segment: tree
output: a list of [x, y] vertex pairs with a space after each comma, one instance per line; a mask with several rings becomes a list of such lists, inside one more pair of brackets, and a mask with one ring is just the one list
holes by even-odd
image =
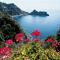
[[[4, 40], [14, 38], [14, 37], [16, 33], [19, 33], [22, 32], [23, 33], [22, 29], [21, 29], [21, 27], [16, 23], [16, 21], [12, 19], [12, 17], [10, 15], [6, 14], [3, 16], [2, 15], [0, 16], [0, 31], [1, 33], [0, 33], [0, 41]], [[4, 37], [4, 38], [3, 37]], [[3, 38], [3, 39], [2, 38]]]

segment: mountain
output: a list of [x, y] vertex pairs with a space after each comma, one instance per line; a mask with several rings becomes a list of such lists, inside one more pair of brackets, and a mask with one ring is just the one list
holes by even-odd
[[24, 15], [32, 15], [45, 16], [49, 16], [49, 14], [47, 12], [43, 11], [39, 11], [39, 12], [35, 10], [34, 10], [30, 13], [24, 11], [19, 8], [14, 4], [13, 3], [9, 4], [4, 3], [0, 2], [0, 15], [1, 13], [1, 12], [5, 14], [12, 15], [12, 16], [17, 15], [23, 16]]
[[43, 16], [49, 16], [49, 14], [47, 12], [43, 11], [39, 11], [39, 12], [35, 10], [33, 10], [30, 14], [30, 15], [34, 15]]
[[9, 4], [4, 3], [0, 2], [0, 12], [1, 12], [11, 15], [24, 15], [29, 14], [27, 12], [23, 11], [14, 4], [13, 3]]

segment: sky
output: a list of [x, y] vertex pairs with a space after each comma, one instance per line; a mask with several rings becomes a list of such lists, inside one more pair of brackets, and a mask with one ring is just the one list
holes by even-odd
[[52, 10], [60, 10], [60, 0], [0, 0], [0, 2], [8, 3], [12, 3], [16, 4], [19, 8], [25, 11], [30, 12], [35, 9], [39, 11], [43, 11], [47, 10], [45, 11]]

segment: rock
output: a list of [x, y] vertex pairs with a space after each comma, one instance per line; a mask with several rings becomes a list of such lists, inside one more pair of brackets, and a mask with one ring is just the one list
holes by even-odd
[[47, 12], [43, 11], [39, 11], [39, 12], [35, 10], [33, 10], [30, 14], [30, 15], [34, 15], [43, 16], [49, 16], [49, 14]]

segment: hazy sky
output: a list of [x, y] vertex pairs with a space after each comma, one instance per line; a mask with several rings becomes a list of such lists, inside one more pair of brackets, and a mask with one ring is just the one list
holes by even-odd
[[0, 0], [0, 2], [10, 3], [14, 3], [20, 8], [25, 11], [32, 11], [34, 9], [39, 10], [37, 11], [42, 10], [60, 10], [60, 0]]

